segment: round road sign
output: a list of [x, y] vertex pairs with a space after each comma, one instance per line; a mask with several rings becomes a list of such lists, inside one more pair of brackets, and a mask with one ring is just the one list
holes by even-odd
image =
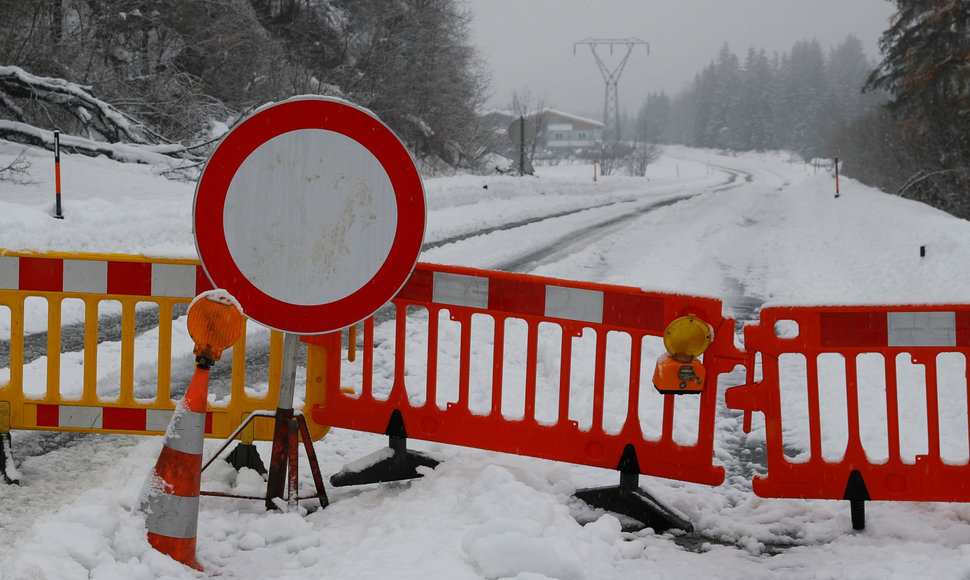
[[203, 170], [196, 189], [193, 214], [196, 245], [204, 270], [215, 287], [225, 289], [237, 299], [247, 316], [273, 329], [310, 335], [338, 330], [370, 316], [394, 296], [408, 278], [419, 255], [424, 233], [426, 210], [422, 183], [410, 155], [397, 137], [370, 112], [343, 101], [317, 97], [299, 97], [265, 107], [244, 120], [224, 137]]

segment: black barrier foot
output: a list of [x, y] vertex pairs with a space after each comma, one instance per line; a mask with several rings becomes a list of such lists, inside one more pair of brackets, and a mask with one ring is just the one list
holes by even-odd
[[871, 500], [862, 475], [858, 470], [854, 470], [850, 473], [843, 499], [850, 501], [850, 505], [852, 526], [854, 530], [859, 531], [864, 530], [866, 526], [865, 502]]
[[262, 475], [267, 475], [267, 469], [263, 463], [256, 447], [254, 444], [239, 443], [229, 454], [225, 459], [237, 471], [245, 467], [252, 469]]
[[11, 437], [9, 432], [0, 433], [0, 474], [5, 484], [10, 484], [19, 485], [19, 476], [14, 465]]
[[346, 466], [329, 479], [333, 486], [343, 486], [404, 480], [422, 477], [416, 468], [420, 466], [432, 468], [438, 466], [438, 461], [424, 454], [406, 449], [407, 436], [402, 417], [399, 411], [395, 410], [392, 414], [386, 433], [389, 437], [389, 448], [377, 452], [352, 464]]
[[620, 482], [619, 486], [610, 486], [580, 490], [575, 493], [577, 497], [591, 506], [627, 516], [660, 533], [670, 530], [678, 530], [688, 533], [694, 532], [694, 528], [690, 521], [670, 508], [664, 505], [646, 491], [639, 487], [639, 467], [635, 451], [632, 445], [627, 445], [619, 464]]

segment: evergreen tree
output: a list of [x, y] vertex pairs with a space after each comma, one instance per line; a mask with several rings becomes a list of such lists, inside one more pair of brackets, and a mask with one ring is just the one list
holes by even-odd
[[879, 39], [883, 60], [869, 78], [867, 88], [884, 89], [890, 94], [889, 109], [903, 125], [903, 143], [910, 152], [910, 177], [900, 186], [900, 193], [923, 200], [961, 216], [970, 216], [970, 198], [965, 193], [970, 186], [970, 4], [965, 0], [895, 0], [898, 10], [889, 29]]
[[970, 109], [970, 6], [966, 0], [895, 0], [898, 10], [892, 25], [881, 37], [880, 46], [884, 59], [869, 78], [868, 87], [885, 89], [891, 94], [890, 109], [916, 124], [932, 129], [942, 124], [960, 120]]
[[737, 149], [736, 141], [739, 125], [739, 119], [736, 113], [741, 91], [740, 63], [738, 57], [725, 43], [720, 50], [715, 65], [715, 80], [713, 100], [714, 104], [712, 123], [710, 130], [713, 137], [714, 146], [724, 149]]
[[797, 42], [792, 49], [788, 68], [784, 72], [781, 86], [788, 109], [782, 112], [788, 117], [787, 147], [810, 159], [821, 154], [827, 122], [826, 111], [828, 107], [827, 99], [829, 95], [825, 56], [820, 44], [817, 40]]
[[770, 62], [763, 49], [757, 53], [754, 49], [750, 49], [746, 59], [742, 75], [742, 86], [736, 111], [737, 119], [734, 123], [736, 127], [735, 146], [743, 150], [765, 150], [775, 147], [772, 98], [771, 98], [774, 73]]
[[671, 100], [663, 91], [648, 95], [638, 114], [636, 122], [636, 141], [648, 143], [664, 143], [670, 141], [669, 129], [671, 114]]
[[840, 120], [855, 118], [873, 110], [875, 106], [884, 100], [878, 93], [864, 93], [863, 88], [873, 67], [866, 56], [861, 42], [857, 36], [850, 35], [831, 52], [828, 59], [828, 83], [831, 99], [835, 104], [833, 113]]
[[695, 78], [692, 90], [695, 115], [693, 121], [692, 139], [688, 144], [700, 147], [715, 147], [718, 128], [716, 125], [716, 112], [717, 105], [715, 98], [717, 81], [714, 62], [702, 70]]

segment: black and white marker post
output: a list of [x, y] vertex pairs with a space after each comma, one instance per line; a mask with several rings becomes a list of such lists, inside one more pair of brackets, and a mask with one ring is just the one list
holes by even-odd
[[57, 219], [63, 219], [61, 201], [61, 182], [60, 159], [60, 131], [56, 130], [53, 132], [54, 138], [55, 172], [55, 211], [53, 217]]

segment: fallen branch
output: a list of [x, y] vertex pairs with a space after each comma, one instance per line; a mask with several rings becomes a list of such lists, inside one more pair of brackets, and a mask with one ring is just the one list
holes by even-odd
[[[172, 165], [177, 162], [181, 163], [180, 157], [190, 157], [183, 146], [175, 144], [162, 144], [158, 145], [102, 142], [75, 136], [62, 134], [60, 138], [61, 149], [68, 151], [93, 156], [104, 155], [117, 161]], [[0, 138], [16, 142], [52, 149], [54, 145], [53, 132], [16, 121], [0, 120]]]

